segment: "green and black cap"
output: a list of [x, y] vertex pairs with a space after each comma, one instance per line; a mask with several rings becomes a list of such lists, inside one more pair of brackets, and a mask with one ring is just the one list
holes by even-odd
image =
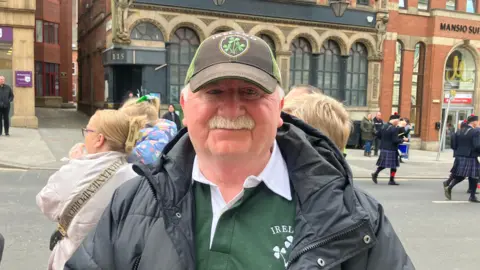
[[274, 56], [268, 44], [259, 37], [248, 35], [242, 32], [230, 31], [211, 36], [202, 42], [197, 50], [188, 70], [185, 81], [185, 85], [189, 83], [192, 92], [198, 91], [200, 87], [206, 84], [223, 79], [239, 79], [248, 81], [261, 87], [265, 92], [270, 94], [274, 92], [277, 84], [281, 85], [281, 76]]

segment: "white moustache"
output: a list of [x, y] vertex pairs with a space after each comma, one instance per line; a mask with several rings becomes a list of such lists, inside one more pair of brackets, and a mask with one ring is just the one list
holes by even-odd
[[241, 116], [233, 120], [229, 119], [220, 116], [216, 116], [209, 120], [209, 128], [212, 129], [230, 129], [237, 130], [244, 129], [251, 130], [255, 127], [255, 123], [253, 119], [247, 116]]

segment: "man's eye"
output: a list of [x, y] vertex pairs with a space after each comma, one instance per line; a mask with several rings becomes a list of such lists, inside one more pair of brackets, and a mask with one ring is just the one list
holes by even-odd
[[209, 94], [214, 95], [216, 95], [220, 94], [224, 91], [217, 89], [213, 89], [206, 92]]
[[258, 95], [258, 91], [257, 91], [253, 89], [245, 89], [244, 92], [245, 94], [250, 96], [254, 95]]

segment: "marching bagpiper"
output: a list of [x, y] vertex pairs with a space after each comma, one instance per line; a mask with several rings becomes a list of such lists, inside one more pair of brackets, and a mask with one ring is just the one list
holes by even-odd
[[372, 180], [376, 185], [377, 183], [378, 174], [385, 168], [390, 168], [390, 178], [389, 185], [399, 185], [395, 180], [395, 176], [397, 171], [397, 167], [400, 166], [398, 154], [398, 147], [403, 141], [407, 141], [409, 139], [399, 136], [399, 132], [398, 125], [400, 117], [398, 113], [394, 113], [394, 114], [390, 116], [389, 121], [386, 125], [377, 132], [376, 136], [381, 139], [381, 152], [376, 164], [378, 167], [376, 171], [372, 175]]
[[[458, 135], [460, 134], [461, 130], [469, 126], [468, 125], [466, 118], [465, 120], [461, 121], [459, 124], [457, 131], [452, 135], [451, 136], [450, 144], [453, 151], [453, 157], [456, 158], [456, 154], [457, 144], [456, 145]], [[450, 184], [453, 180], [455, 176], [453, 173], [455, 167], [453, 166], [451, 168], [449, 178], [445, 181], [443, 181], [443, 185], [444, 189], [450, 185]], [[469, 193], [470, 193], [470, 191], [466, 192]]]
[[477, 203], [480, 202], [475, 195], [477, 187], [478, 179], [480, 175], [480, 164], [477, 159], [480, 154], [480, 129], [477, 130], [479, 117], [472, 114], [472, 115], [467, 118], [467, 126], [461, 129], [459, 133], [455, 137], [455, 155], [456, 155], [453, 167], [451, 172], [454, 176], [453, 180], [450, 183], [445, 189], [445, 195], [447, 199], [451, 200], [451, 192], [453, 187], [468, 177], [469, 181], [469, 188], [470, 194], [469, 201]]

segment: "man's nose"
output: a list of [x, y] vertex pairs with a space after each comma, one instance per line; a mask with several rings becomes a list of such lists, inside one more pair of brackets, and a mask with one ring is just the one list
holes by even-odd
[[243, 102], [236, 91], [233, 91], [227, 95], [225, 95], [223, 100], [219, 109], [219, 114], [222, 116], [232, 119], [234, 119], [245, 114], [244, 101]]

